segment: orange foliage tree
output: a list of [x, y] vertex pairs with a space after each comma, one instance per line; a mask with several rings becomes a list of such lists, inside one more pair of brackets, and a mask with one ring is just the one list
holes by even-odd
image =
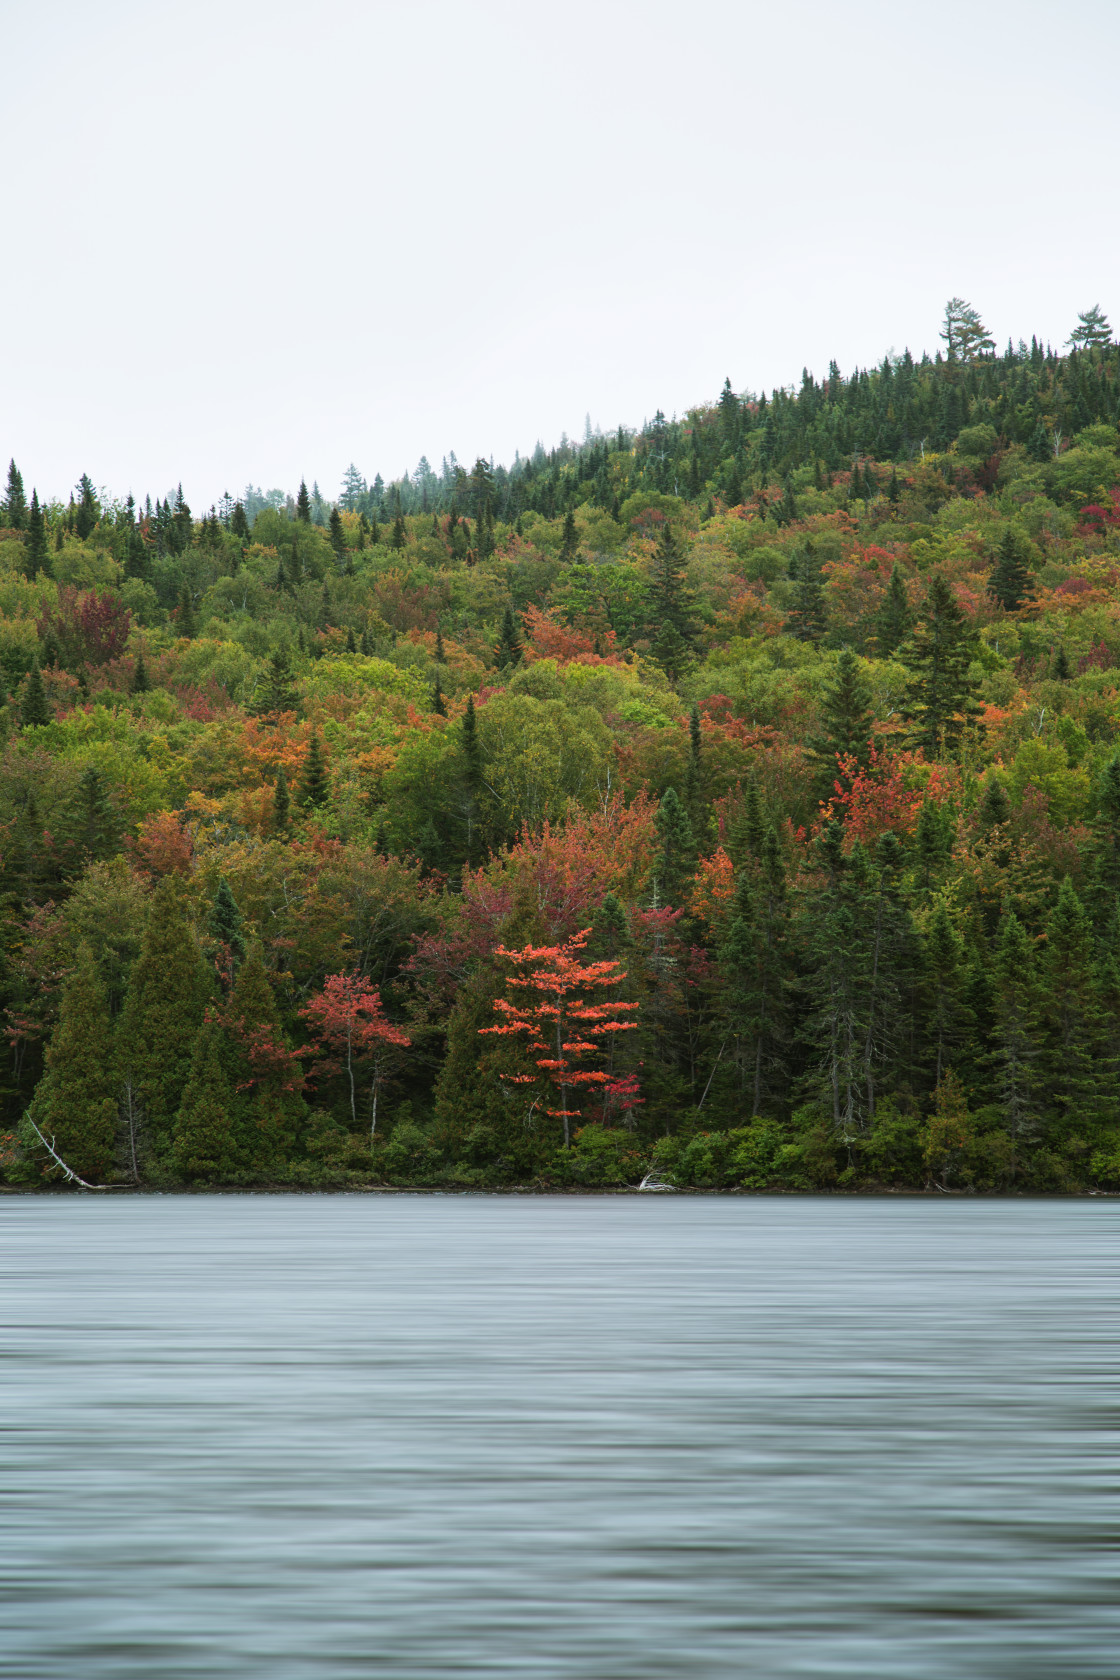
[[388, 1059], [391, 1051], [409, 1046], [410, 1037], [385, 1017], [379, 991], [360, 975], [334, 974], [326, 977], [323, 989], [299, 1012], [320, 1041], [314, 1052], [326, 1056], [319, 1066], [324, 1073], [345, 1072], [348, 1079], [352, 1120], [357, 1123], [357, 1071], [360, 1064], [368, 1067], [371, 1075], [370, 1093], [371, 1141], [376, 1131], [378, 1096], [388, 1072]]
[[582, 1118], [581, 1109], [570, 1107], [572, 1090], [612, 1085], [612, 1075], [601, 1069], [581, 1065], [587, 1057], [601, 1053], [605, 1036], [635, 1028], [635, 1022], [621, 1018], [639, 1005], [601, 996], [603, 992], [620, 985], [625, 976], [617, 961], [584, 962], [581, 955], [591, 929], [584, 929], [560, 945], [537, 947], [529, 945], [515, 952], [500, 946], [495, 955], [509, 960], [517, 970], [506, 983], [525, 995], [523, 1002], [497, 998], [494, 1007], [503, 1018], [500, 1024], [480, 1029], [480, 1033], [523, 1038], [526, 1054], [535, 1071], [501, 1075], [508, 1083], [537, 1087], [547, 1115], [563, 1121], [565, 1147], [569, 1147], [571, 1120]]

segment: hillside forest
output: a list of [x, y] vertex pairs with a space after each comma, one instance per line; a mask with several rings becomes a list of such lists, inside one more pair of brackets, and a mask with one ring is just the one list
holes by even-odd
[[120, 500], [82, 475], [69, 502], [48, 501], [11, 462], [0, 512], [0, 1179], [6, 1186], [590, 1188], [635, 1185], [650, 1170], [679, 1187], [1065, 1192], [1120, 1188], [1120, 349], [1100, 308], [1084, 311], [1062, 351], [1032, 340], [998, 350], [975, 308], [952, 299], [937, 351], [759, 394], [732, 390], [682, 415], [466, 468], [452, 457], [385, 482], [349, 467], [336, 499], [304, 484], [191, 509], [180, 491]]

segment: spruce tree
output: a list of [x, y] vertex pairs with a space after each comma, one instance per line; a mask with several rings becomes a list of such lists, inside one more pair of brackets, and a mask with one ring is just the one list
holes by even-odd
[[812, 542], [807, 542], [790, 567], [790, 575], [795, 584], [793, 603], [785, 625], [786, 631], [799, 640], [814, 643], [821, 641], [827, 632], [827, 618], [821, 569]]
[[1043, 971], [1044, 1029], [1043, 1075], [1050, 1117], [1061, 1133], [1068, 1135], [1080, 1128], [1092, 1129], [1114, 1115], [1116, 1088], [1115, 1069], [1103, 1051], [1106, 1030], [1097, 981], [1092, 923], [1068, 876], [1063, 879], [1055, 906], [1047, 922]]
[[690, 644], [694, 631], [689, 593], [686, 587], [681, 553], [671, 523], [667, 521], [662, 527], [653, 561], [650, 592], [652, 612], [655, 621], [662, 630], [670, 624], [686, 644]]
[[694, 838], [700, 850], [707, 852], [711, 838], [712, 821], [708, 786], [703, 754], [703, 742], [699, 709], [695, 702], [690, 710], [689, 727], [689, 753], [685, 779], [683, 804], [692, 828]]
[[310, 498], [305, 481], [301, 479], [296, 501], [296, 519], [306, 524], [311, 524], [311, 505]]
[[443, 695], [440, 677], [438, 669], [436, 675], [432, 691], [431, 709], [434, 714], [443, 717], [447, 717], [447, 710]]
[[989, 577], [988, 591], [1005, 611], [1016, 611], [1031, 595], [1033, 582], [1029, 562], [1029, 546], [1025, 537], [1011, 526], [1007, 526], [999, 541], [996, 563]]
[[153, 893], [139, 955], [133, 966], [118, 1031], [120, 1065], [142, 1109], [156, 1158], [164, 1159], [170, 1147], [171, 1127], [188, 1073], [205, 1001], [214, 990], [192, 928], [180, 883], [175, 876], [165, 876]]
[[406, 545], [407, 534], [403, 516], [398, 512], [394, 519], [389, 545], [394, 550], [399, 551]]
[[241, 1178], [248, 1163], [237, 1123], [239, 1103], [228, 1071], [235, 1060], [226, 1031], [218, 1019], [204, 1021], [194, 1045], [189, 1075], [171, 1134], [171, 1170], [189, 1182], [228, 1184]]
[[246, 511], [243, 503], [239, 500], [234, 506], [230, 519], [230, 531], [243, 542], [247, 542], [251, 535]]
[[578, 538], [573, 511], [569, 509], [565, 514], [561, 544], [558, 557], [562, 563], [569, 563], [575, 558], [578, 547]]
[[235, 969], [244, 960], [246, 949], [243, 928], [243, 918], [224, 875], [219, 881], [211, 907], [208, 928], [211, 939], [228, 954], [231, 967]]
[[523, 649], [518, 635], [512, 608], [507, 606], [503, 615], [500, 635], [495, 654], [496, 663], [499, 670], [510, 670], [522, 660]]
[[24, 560], [26, 575], [32, 581], [41, 575], [49, 573], [50, 567], [45, 519], [37, 497], [37, 491], [33, 489], [30, 507], [28, 512], [24, 545]]
[[692, 663], [692, 656], [690, 647], [672, 620], [665, 620], [660, 626], [650, 649], [651, 656], [662, 668], [671, 683], [676, 683]]
[[23, 530], [26, 519], [27, 507], [22, 476], [13, 459], [9, 463], [6, 492], [3, 502], [0, 506], [0, 521], [10, 529]]
[[444, 645], [441, 630], [437, 625], [434, 657], [437, 664], [440, 665], [446, 663]]
[[83, 541], [91, 535], [98, 522], [100, 510], [96, 500], [92, 483], [87, 474], [83, 474], [79, 482], [80, 499], [75, 514], [74, 529], [78, 537]]
[[344, 528], [340, 510], [337, 506], [332, 508], [329, 517], [329, 538], [336, 557], [340, 562], [344, 558], [346, 546]]
[[841, 774], [838, 757], [852, 757], [860, 768], [866, 768], [869, 762], [874, 718], [872, 693], [854, 653], [846, 647], [839, 653], [834, 680], [823, 695], [817, 730], [807, 743], [807, 753], [817, 767], [817, 785], [820, 798], [831, 797], [834, 784]]
[[273, 801], [273, 827], [277, 833], [283, 836], [289, 828], [291, 813], [291, 801], [284, 768], [281, 763], [277, 769]]
[[980, 709], [974, 698], [976, 685], [970, 675], [974, 638], [948, 583], [940, 574], [934, 574], [921, 618], [901, 656], [911, 675], [904, 712], [912, 727], [912, 738], [930, 760], [958, 753], [966, 726]]
[[[84, 942], [78, 947], [76, 965], [63, 989], [58, 1020], [45, 1054], [45, 1069], [29, 1109], [30, 1118], [72, 1171], [88, 1181], [103, 1181], [114, 1169], [118, 1119], [118, 1085], [113, 1056], [113, 1025], [97, 962], [89, 945]], [[24, 1140], [40, 1151], [32, 1133]]]
[[1069, 682], [1073, 675], [1072, 667], [1064, 646], [1059, 643], [1054, 659], [1053, 675], [1056, 680], [1062, 682]]
[[939, 1085], [951, 1062], [951, 1053], [965, 1035], [969, 1011], [964, 1001], [965, 977], [964, 946], [943, 901], [938, 900], [926, 932], [925, 949], [925, 987], [927, 998], [925, 1020], [930, 1052], [931, 1076], [934, 1086]]
[[890, 658], [908, 638], [913, 626], [914, 618], [908, 602], [904, 576], [897, 563], [893, 569], [888, 586], [875, 618], [876, 644], [881, 657]]
[[151, 683], [147, 673], [142, 648], [137, 654], [130, 683], [130, 693], [135, 694], [143, 694], [151, 691]]
[[38, 661], [34, 660], [26, 679], [20, 705], [20, 721], [23, 728], [45, 726], [53, 722], [53, 713], [47, 699]]
[[892, 466], [891, 476], [888, 485], [887, 497], [888, 501], [892, 506], [896, 506], [900, 501], [901, 497], [901, 493], [896, 469]]
[[77, 869], [85, 868], [91, 860], [108, 855], [118, 847], [123, 824], [102, 772], [95, 765], [87, 765], [82, 771], [66, 808], [64, 831]]
[[299, 697], [288, 648], [282, 645], [273, 650], [266, 671], [255, 687], [252, 704], [249, 709], [252, 714], [258, 717], [278, 716], [285, 713], [299, 713]]
[[1041, 1003], [1034, 952], [1028, 934], [1012, 910], [1007, 910], [1001, 920], [993, 968], [994, 1048], [990, 1057], [996, 1091], [1012, 1138], [1022, 1138], [1036, 1131], [1039, 1122], [1038, 1093], [1039, 1022]]
[[176, 622], [177, 633], [181, 638], [192, 639], [196, 636], [198, 626], [192, 596], [189, 589], [185, 586], [180, 590]]
[[697, 852], [695, 839], [689, 818], [675, 790], [671, 786], [665, 792], [655, 817], [655, 826], [660, 842], [660, 849], [654, 872], [660, 902], [678, 907], [682, 905], [688, 894], [696, 868]]
[[252, 1176], [268, 1178], [283, 1168], [293, 1152], [306, 1111], [300, 1091], [302, 1076], [285, 1037], [276, 1000], [265, 969], [260, 945], [254, 942], [249, 948], [231, 992], [226, 1018], [234, 1056], [233, 1085], [238, 1095], [237, 1110], [244, 1136], [252, 1140], [249, 1167]]
[[313, 730], [297, 790], [297, 803], [303, 808], [308, 810], [320, 808], [329, 802], [331, 790], [330, 778], [318, 733]]

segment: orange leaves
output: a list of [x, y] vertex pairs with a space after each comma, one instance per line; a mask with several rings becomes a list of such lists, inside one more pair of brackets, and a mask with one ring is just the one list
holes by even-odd
[[194, 848], [192, 839], [173, 812], [164, 811], [142, 822], [137, 837], [130, 845], [138, 868], [150, 876], [158, 878], [170, 874], [187, 875], [191, 869]]
[[893, 754], [872, 747], [868, 769], [862, 770], [854, 756], [838, 755], [839, 774], [833, 799], [824, 810], [830, 815], [841, 810], [850, 834], [867, 844], [888, 830], [901, 834], [913, 834], [922, 804], [927, 799], [943, 801], [953, 786], [954, 772], [948, 767], [937, 764], [928, 767], [920, 754], [910, 751]]
[[595, 637], [558, 622], [551, 615], [530, 604], [523, 615], [524, 630], [530, 646], [527, 650], [527, 659], [550, 659], [562, 664], [578, 661], [588, 665], [619, 665], [621, 661], [615, 650], [616, 634], [611, 628]]
[[720, 936], [725, 931], [735, 893], [734, 870], [730, 859], [721, 845], [712, 855], [700, 860], [692, 895], [692, 907]]

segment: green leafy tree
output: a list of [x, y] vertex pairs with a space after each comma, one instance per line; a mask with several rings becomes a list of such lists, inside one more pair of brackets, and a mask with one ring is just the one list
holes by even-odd
[[944, 754], [951, 756], [958, 752], [967, 724], [980, 711], [974, 696], [977, 685], [969, 674], [973, 653], [973, 636], [947, 582], [940, 574], [933, 575], [921, 618], [900, 656], [911, 674], [904, 714], [911, 723], [914, 743], [923, 748], [931, 760]]
[[[37, 1087], [29, 1112], [30, 1118], [70, 1170], [87, 1180], [104, 1180], [114, 1169], [118, 1126], [118, 1083], [114, 1068], [113, 1047], [114, 1029], [97, 962], [88, 944], [79, 945], [75, 968], [63, 988], [59, 1017], [46, 1052], [44, 1076]], [[30, 1144], [37, 1142], [31, 1134], [26, 1141]]]

